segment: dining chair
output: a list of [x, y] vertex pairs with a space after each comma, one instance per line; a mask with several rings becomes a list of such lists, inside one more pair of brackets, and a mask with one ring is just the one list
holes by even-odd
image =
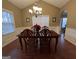
[[38, 34], [38, 33], [41, 28], [41, 26], [36, 24], [36, 26], [35, 24], [32, 28], [35, 33]]
[[40, 36], [45, 36], [44, 38], [40, 38], [40, 49], [45, 49], [43, 50], [48, 49], [49, 49], [50, 52], [50, 42], [51, 38], [46, 38], [46, 36], [50, 36], [52, 35], [50, 30], [45, 28], [46, 29], [42, 29], [40, 32]]
[[[34, 32], [34, 36], [39, 36], [40, 36], [39, 32], [41, 28], [41, 26], [37, 24], [32, 27]], [[39, 41], [39, 37], [38, 38], [34, 38], [36, 43], [36, 47], [38, 51], [38, 47], [39, 43], [38, 45]]]
[[48, 27], [47, 26], [43, 26], [42, 29], [48, 29]]
[[[33, 36], [34, 35], [33, 31], [29, 29], [26, 29], [22, 32], [21, 33], [22, 36], [27, 36], [22, 38], [24, 40], [25, 46], [27, 50], [27, 52], [31, 52], [35, 51], [36, 45], [37, 45], [35, 39], [34, 38], [30, 38], [29, 36]], [[26, 37], [27, 37], [27, 38], [26, 39]]]

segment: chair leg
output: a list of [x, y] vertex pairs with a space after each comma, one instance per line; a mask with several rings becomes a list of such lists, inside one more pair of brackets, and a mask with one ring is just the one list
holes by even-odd
[[20, 47], [21, 45], [21, 50], [23, 50], [23, 46], [21, 38], [19, 36]]
[[26, 50], [27, 48], [27, 44], [26, 39], [24, 39], [25, 45]]
[[58, 37], [56, 38], [55, 49], [55, 53], [57, 51], [57, 47], [58, 41]]

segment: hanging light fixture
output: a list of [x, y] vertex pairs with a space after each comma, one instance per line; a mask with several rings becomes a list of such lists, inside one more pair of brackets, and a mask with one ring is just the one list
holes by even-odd
[[37, 16], [42, 15], [42, 9], [39, 5], [38, 2], [40, 1], [36, 2], [35, 2], [32, 8], [33, 9], [29, 9], [29, 13], [32, 14], [34, 14], [37, 18]]

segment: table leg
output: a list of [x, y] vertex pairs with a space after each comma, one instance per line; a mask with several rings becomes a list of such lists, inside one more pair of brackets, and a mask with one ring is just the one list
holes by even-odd
[[21, 51], [23, 48], [22, 41], [20, 37], [19, 38], [20, 45], [21, 47]]
[[55, 53], [57, 51], [57, 47], [58, 41], [58, 37], [56, 38], [55, 49]]

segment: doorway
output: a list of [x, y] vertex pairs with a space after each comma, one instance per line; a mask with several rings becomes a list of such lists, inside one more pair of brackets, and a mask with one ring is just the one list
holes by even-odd
[[59, 31], [65, 35], [65, 33], [67, 25], [67, 18], [68, 20], [67, 15], [68, 14], [66, 10], [62, 12], [61, 16], [60, 25], [61, 31]]

